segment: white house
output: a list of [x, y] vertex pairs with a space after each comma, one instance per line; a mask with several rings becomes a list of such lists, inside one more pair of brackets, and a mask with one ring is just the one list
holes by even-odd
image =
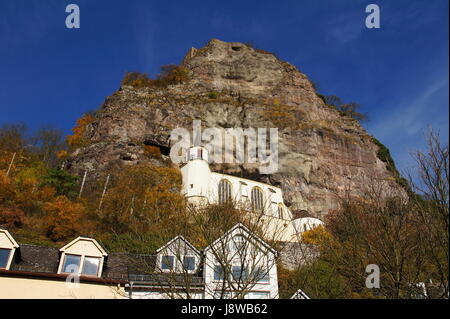
[[204, 250], [205, 258], [204, 268], [205, 296], [206, 299], [229, 299], [233, 298], [260, 299], [274, 299], [279, 297], [278, 290], [278, 282], [276, 262], [277, 252], [265, 242], [261, 239], [253, 234], [247, 227], [239, 223], [225, 234], [210, 245]]
[[166, 299], [187, 298], [191, 299], [218, 298], [278, 298], [278, 280], [275, 259], [277, 252], [243, 225], [239, 223], [202, 251], [198, 249], [181, 236], [175, 237], [152, 254], [108, 253], [95, 239], [83, 236], [78, 237], [60, 249], [52, 247], [22, 244], [18, 244], [7, 230], [0, 228], [0, 299], [5, 298], [60, 299], [65, 298], [88, 299], [96, 298], [105, 299]]
[[[181, 169], [183, 181], [183, 193], [191, 203], [201, 204], [214, 203], [223, 203], [229, 201], [233, 201], [239, 203], [253, 211], [260, 211], [267, 217], [265, 221], [268, 229], [267, 233], [270, 238], [282, 241], [297, 241], [300, 233], [304, 231], [302, 227], [295, 227], [299, 222], [294, 223], [292, 213], [284, 204], [282, 190], [279, 188], [268, 184], [255, 181], [230, 175], [212, 172], [209, 165], [208, 152], [206, 148], [199, 146], [190, 148], [186, 152], [186, 163]], [[317, 224], [321, 224], [321, 220], [310, 217], [308, 223]]]
[[203, 250], [203, 252], [194, 247], [191, 243], [181, 236], [176, 237], [157, 250], [155, 255], [153, 273], [142, 276], [136, 276], [136, 280], [130, 280], [126, 287], [127, 297], [134, 299], [171, 299], [175, 298], [206, 299], [229, 299], [233, 298], [260, 299], [271, 299], [278, 298], [278, 281], [276, 263], [277, 252], [243, 225], [239, 223]]

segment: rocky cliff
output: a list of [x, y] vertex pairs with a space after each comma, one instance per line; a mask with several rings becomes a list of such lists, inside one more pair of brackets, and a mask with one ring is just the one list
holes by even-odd
[[68, 167], [73, 172], [80, 173], [87, 169], [92, 170], [94, 174], [147, 161], [162, 162], [145, 156], [143, 145], [158, 146], [165, 155], [169, 147], [169, 138], [171, 130], [177, 127], [192, 128], [192, 120], [201, 119], [203, 127], [279, 127], [279, 171], [271, 175], [261, 175], [250, 165], [214, 164], [214, 170], [264, 181], [281, 187], [287, 204], [294, 213], [307, 211], [311, 215], [322, 216], [337, 206], [336, 195], [350, 187], [355, 193], [362, 189], [374, 178], [393, 181], [395, 176], [386, 168], [386, 163], [377, 158], [378, 146], [356, 120], [341, 114], [338, 110], [325, 104], [317, 94], [308, 78], [292, 65], [279, 59], [273, 54], [239, 43], [228, 43], [213, 39], [202, 49], [190, 49], [181, 65], [188, 70], [188, 80], [176, 84], [138, 87], [122, 84], [120, 90], [107, 98], [91, 124], [86, 128], [84, 133], [89, 145], [77, 149], [69, 156]]

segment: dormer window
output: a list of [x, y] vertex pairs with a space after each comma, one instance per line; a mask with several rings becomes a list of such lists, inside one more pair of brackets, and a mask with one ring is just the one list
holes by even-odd
[[7, 268], [11, 253], [11, 249], [8, 249], [0, 248], [0, 269], [5, 269]]
[[185, 272], [190, 273], [194, 273], [198, 269], [201, 257], [201, 253], [191, 244], [181, 236], [177, 236], [162, 247], [156, 251], [157, 255], [156, 268], [163, 272], [170, 272], [181, 273]]
[[106, 251], [94, 239], [85, 237], [79, 237], [59, 250], [62, 252], [60, 265], [58, 273], [75, 273], [79, 275], [101, 277], [102, 270], [104, 259], [107, 255]]
[[85, 257], [84, 260], [81, 274], [86, 275], [97, 276], [98, 274], [100, 263], [100, 258], [92, 257]]
[[78, 273], [79, 268], [81, 261], [81, 256], [71, 255], [65, 255], [64, 264], [61, 272], [66, 273], [71, 273], [73, 272]]

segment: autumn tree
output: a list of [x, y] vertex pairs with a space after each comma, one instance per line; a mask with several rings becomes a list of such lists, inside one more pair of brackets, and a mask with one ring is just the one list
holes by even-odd
[[45, 209], [46, 214], [45, 219], [47, 236], [54, 241], [63, 241], [78, 235], [81, 229], [80, 221], [84, 212], [84, 206], [80, 203], [70, 201], [66, 196], [58, 196], [53, 201], [46, 204]]
[[31, 139], [31, 143], [32, 142], [35, 149], [35, 152], [39, 159], [43, 162], [50, 168], [55, 168], [59, 160], [57, 156], [57, 152], [61, 151], [65, 146], [63, 138], [63, 132], [59, 129], [52, 126], [44, 126], [37, 131]]
[[419, 221], [421, 225], [418, 236], [423, 245], [423, 251], [427, 259], [430, 271], [429, 276], [427, 279], [437, 287], [438, 292], [436, 297], [443, 298], [448, 298], [449, 292], [449, 206], [449, 152], [448, 145], [443, 145], [438, 134], [434, 132], [430, 129], [426, 135], [427, 147], [425, 151], [416, 151], [413, 156], [416, 161], [416, 171], [409, 176], [410, 183], [417, 195], [412, 197], [412, 199], [417, 210]]
[[[221, 266], [223, 279], [208, 286], [207, 293], [219, 299], [228, 298], [243, 298], [262, 280], [268, 276], [268, 270], [275, 264], [276, 260], [268, 258], [267, 247], [254, 245], [256, 238], [244, 236], [241, 241], [232, 236], [225, 236], [227, 232], [239, 223], [245, 226], [251, 233], [263, 238], [274, 246], [279, 239], [276, 232], [269, 234], [264, 226], [264, 212], [253, 213], [250, 209], [231, 201], [223, 204], [191, 203], [179, 208], [176, 218], [170, 219], [153, 219], [151, 215], [141, 217], [140, 222], [145, 224], [148, 219], [154, 223], [153, 227], [145, 234], [134, 233], [125, 237], [140, 247], [161, 247], [176, 236], [181, 235], [194, 245], [200, 249], [209, 248], [211, 260], [208, 260], [208, 265], [215, 264]], [[195, 287], [199, 282], [198, 274], [192, 272], [188, 269], [176, 267], [169, 270], [162, 270], [160, 264], [149, 264], [144, 261], [135, 259], [131, 257], [128, 261], [137, 269], [150, 276], [160, 291], [168, 298], [185, 298], [189, 299], [195, 297]], [[170, 248], [175, 263], [179, 265], [184, 263], [183, 257], [186, 253], [186, 246], [182, 245]], [[158, 216], [165, 206], [152, 206]], [[117, 248], [118, 241], [125, 235], [118, 235], [113, 245]], [[154, 254], [156, 250], [150, 251], [146, 250], [149, 254]]]
[[162, 223], [167, 223], [172, 219], [176, 218], [177, 214], [184, 205], [183, 196], [181, 196], [181, 175], [177, 169], [165, 167], [160, 167], [149, 164], [144, 164], [130, 167], [113, 176], [111, 184], [106, 194], [101, 208], [98, 213], [99, 218], [106, 229], [119, 233], [130, 231], [146, 232], [155, 227], [161, 227]]
[[64, 170], [58, 169], [49, 169], [47, 174], [42, 177], [40, 186], [47, 186], [51, 187], [55, 189], [57, 195], [64, 196], [71, 198], [73, 198], [77, 195], [76, 188], [78, 184], [78, 177], [71, 174]]
[[16, 207], [10, 207], [0, 206], [0, 226], [4, 227], [7, 229], [14, 229], [19, 227], [22, 226], [25, 215], [23, 211]]
[[67, 136], [66, 140], [67, 144], [73, 149], [77, 149], [76, 148], [85, 146], [89, 144], [89, 140], [86, 138], [85, 134], [87, 126], [93, 122], [94, 122], [95, 118], [90, 114], [86, 114], [79, 118], [76, 123], [76, 126], [72, 129], [73, 133], [72, 135]]
[[363, 113], [359, 112], [360, 106], [359, 104], [355, 102], [351, 102], [347, 103], [343, 102], [340, 97], [332, 95], [330, 96], [325, 96], [324, 98], [324, 102], [328, 105], [335, 107], [338, 110], [343, 114], [359, 121], [362, 121], [367, 120], [368, 116], [367, 113]]

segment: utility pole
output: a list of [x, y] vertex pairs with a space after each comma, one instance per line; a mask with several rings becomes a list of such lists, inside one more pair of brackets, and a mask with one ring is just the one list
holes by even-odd
[[98, 208], [100, 211], [102, 204], [103, 200], [106, 193], [108, 182], [109, 184], [110, 175], [109, 173], [106, 179], [103, 191], [99, 205], [99, 208]]
[[13, 156], [10, 163], [7, 171], [6, 176], [8, 176], [12, 166], [15, 158], [16, 156], [16, 151], [13, 155]]
[[135, 196], [133, 195], [131, 203], [130, 215], [133, 215], [134, 210], [134, 206]]
[[85, 170], [84, 176], [82, 182], [82, 183], [79, 194], [78, 198], [80, 198], [81, 197], [84, 186], [86, 180], [87, 174], [87, 170]]

